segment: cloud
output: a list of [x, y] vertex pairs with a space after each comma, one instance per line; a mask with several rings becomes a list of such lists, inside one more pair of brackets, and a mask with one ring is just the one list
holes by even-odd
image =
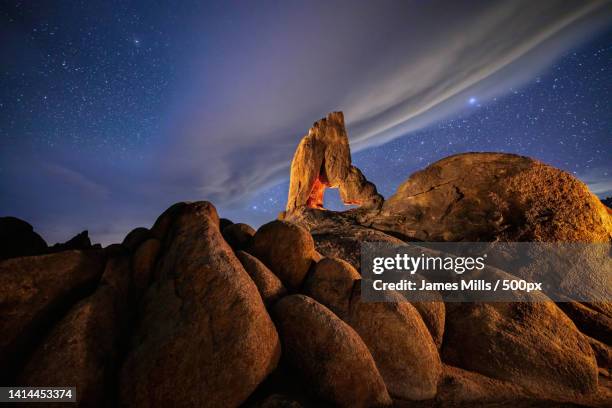
[[110, 190], [106, 187], [93, 181], [83, 174], [60, 165], [51, 163], [42, 165], [42, 170], [59, 184], [72, 187], [77, 189], [79, 193], [86, 195], [93, 199], [98, 199], [105, 200], [109, 198], [110, 194]]
[[[69, 142], [33, 150], [25, 134], [4, 140], [0, 153], [0, 211], [23, 218], [38, 226], [50, 242], [63, 240], [88, 227], [94, 240], [109, 243], [121, 240], [128, 230], [139, 225], [151, 225], [156, 216], [175, 201], [210, 199], [222, 213], [240, 218], [249, 197], [286, 179], [294, 149], [313, 122], [334, 110], [344, 110], [353, 153], [407, 134], [465, 109], [465, 100], [475, 95], [483, 102], [533, 78], [558, 57], [611, 21], [612, 3], [601, 1], [558, 0], [458, 1], [349, 1], [244, 3], [238, 8], [224, 4], [174, 8], [165, 34], [169, 42], [164, 60], [172, 60], [171, 76], [158, 79], [167, 86], [149, 143], [137, 152], [145, 159], [135, 159], [133, 150], [118, 156], [113, 148], [76, 149]], [[123, 128], [96, 120], [102, 131], [128, 139], [139, 123]], [[66, 126], [42, 126], [41, 134], [87, 132], [81, 128], [72, 130], [68, 120]], [[598, 179], [589, 182], [593, 190], [604, 191], [610, 182]], [[145, 86], [134, 79], [134, 87]]]
[[163, 154], [159, 177], [161, 184], [181, 185], [181, 194], [196, 194], [224, 206], [236, 204], [258, 191], [287, 177], [289, 164], [295, 147], [312, 122], [332, 110], [344, 110], [353, 150], [358, 151], [399, 137], [464, 109], [467, 95], [476, 94], [483, 101], [519, 85], [545, 68], [560, 55], [597, 30], [610, 16], [610, 5], [600, 1], [556, 1], [536, 2], [524, 0], [496, 2], [386, 2], [374, 4], [357, 2], [353, 8], [334, 3], [301, 9], [267, 11], [243, 22], [243, 30], [230, 33], [206, 32], [207, 37], [222, 38], [216, 46], [235, 49], [212, 64], [209, 43], [194, 45], [195, 53], [184, 66], [186, 83], [168, 118], [175, 139]]

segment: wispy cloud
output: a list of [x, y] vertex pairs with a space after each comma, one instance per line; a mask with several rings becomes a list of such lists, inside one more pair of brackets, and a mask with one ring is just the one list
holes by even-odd
[[75, 188], [78, 190], [78, 193], [84, 194], [92, 198], [106, 200], [110, 195], [110, 191], [107, 187], [92, 180], [83, 174], [58, 164], [48, 163], [42, 166], [42, 170], [59, 184]]
[[188, 97], [175, 102], [175, 115], [169, 117], [175, 138], [168, 151], [163, 152], [160, 180], [174, 186], [180, 179], [186, 196], [190, 191], [224, 206], [238, 202], [269, 184], [287, 177], [289, 164], [296, 145], [313, 121], [336, 109], [344, 110], [354, 151], [386, 142], [449, 116], [465, 108], [466, 95], [477, 93], [482, 100], [493, 97], [533, 77], [562, 53], [596, 30], [610, 17], [611, 6], [601, 1], [536, 1], [515, 1], [455, 3], [428, 2], [377, 3], [375, 11], [364, 3], [350, 9], [334, 4], [276, 21], [275, 16], [257, 22], [257, 35], [252, 38], [230, 36], [229, 41], [239, 44], [235, 54], [225, 55], [225, 62], [208, 67], [194, 57], [193, 66], [206, 68], [200, 75], [188, 76]]

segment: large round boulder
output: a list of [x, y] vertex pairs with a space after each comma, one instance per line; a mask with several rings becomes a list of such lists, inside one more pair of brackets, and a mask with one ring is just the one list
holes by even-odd
[[160, 276], [145, 293], [133, 342], [122, 369], [120, 381], [120, 398], [122, 404], [130, 407], [175, 406], [179, 400], [182, 407], [217, 407], [238, 406], [245, 400], [276, 366], [280, 356], [280, 344], [278, 335], [254, 284], [219, 231], [219, 220], [215, 208], [209, 202], [196, 202], [183, 206], [170, 217], [174, 220], [164, 227], [167, 245], [159, 261]]
[[609, 242], [612, 235], [612, 218], [605, 207], [586, 185], [571, 174], [527, 157], [501, 153], [466, 153], [447, 157], [410, 176], [384, 204], [381, 214], [376, 217], [373, 225], [378, 228], [425, 241], [476, 241]]
[[366, 345], [355, 331], [324, 306], [304, 295], [290, 295], [279, 300], [274, 307], [274, 316], [283, 344], [283, 355], [296, 370], [303, 376], [313, 392], [321, 398], [341, 407], [369, 407], [390, 405], [391, 401], [383, 380]]
[[364, 301], [361, 296], [361, 288], [358, 283], [354, 288], [350, 301], [350, 311], [346, 320], [356, 331], [367, 345], [382, 375], [390, 395], [403, 400], [423, 400], [432, 398], [436, 395], [437, 385], [441, 372], [441, 362], [436, 345], [417, 310], [397, 292], [385, 292], [385, 302], [374, 302]]
[[598, 371], [594, 354], [586, 337], [580, 333], [570, 319], [552, 302], [524, 302], [520, 303], [447, 303], [446, 327], [442, 349], [443, 359], [450, 364], [488, 376], [520, 385], [534, 394], [543, 397], [562, 397], [570, 395], [584, 395], [596, 392]]
[[240, 250], [245, 249], [249, 245], [252, 238], [256, 232], [252, 227], [247, 224], [243, 223], [235, 223], [227, 226], [221, 230], [224, 238], [229, 245], [235, 250]]
[[143, 242], [152, 237], [153, 237], [153, 233], [148, 229], [144, 227], [137, 227], [132, 230], [127, 234], [121, 244], [131, 252], [136, 251]]
[[416, 308], [427, 327], [437, 347], [440, 348], [443, 340], [445, 321], [445, 307], [444, 302], [438, 301], [424, 301], [420, 302], [410, 302]]
[[267, 265], [281, 280], [290, 290], [298, 290], [301, 286], [304, 279], [316, 255], [313, 238], [307, 230], [295, 224], [289, 222], [276, 220], [261, 226], [254, 236], [248, 251]]
[[237, 251], [236, 256], [257, 287], [262, 298], [267, 307], [272, 304], [287, 293], [286, 289], [282, 283], [263, 263], [253, 256], [243, 251]]
[[338, 258], [322, 258], [315, 266], [305, 281], [303, 292], [324, 305], [334, 312], [338, 317], [345, 318], [348, 314], [352, 290], [354, 285], [360, 278], [359, 274], [349, 263]]

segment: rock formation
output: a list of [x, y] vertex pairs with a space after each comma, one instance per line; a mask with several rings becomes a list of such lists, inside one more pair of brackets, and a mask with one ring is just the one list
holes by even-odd
[[302, 295], [293, 295], [281, 299], [274, 308], [274, 314], [283, 343], [284, 352], [290, 363], [302, 373], [317, 395], [342, 407], [363, 407], [391, 405], [391, 400], [382, 378], [368, 349], [358, 334], [329, 310], [312, 299]]
[[[610, 214], [583, 184], [567, 173], [522, 156], [492, 153], [464, 154], [444, 159], [411, 176], [386, 203], [351, 163], [342, 114], [334, 113], [316, 124], [301, 142], [293, 162], [289, 202], [281, 220], [271, 221], [258, 229], [219, 218], [211, 202], [176, 203], [159, 216], [151, 228], [136, 228], [120, 243], [101, 249], [89, 245], [86, 234], [71, 242], [82, 250], [68, 250], [68, 245], [50, 249], [28, 223], [9, 217], [0, 219], [0, 260], [0, 378], [4, 384], [58, 386], [77, 385], [77, 406], [286, 407], [339, 406], [343, 407], [554, 406], [612, 407], [612, 303], [542, 302], [532, 303], [481, 303], [407, 302], [398, 292], [386, 292], [388, 302], [368, 302], [361, 297], [360, 244], [365, 241], [400, 243], [413, 240], [510, 240], [610, 242]], [[362, 204], [362, 208], [339, 212], [321, 209], [323, 189], [337, 186], [345, 202]]]
[[236, 406], [243, 402], [276, 366], [280, 355], [280, 345], [277, 333], [254, 284], [219, 231], [219, 219], [215, 209], [210, 203], [202, 202], [183, 205], [168, 224], [167, 234], [168, 244], [159, 262], [160, 275], [156, 284], [146, 293], [141, 309], [140, 322], [134, 334], [132, 346], [121, 371], [120, 397], [125, 404], [134, 407], [157, 406], [172, 406], [174, 401], [181, 401], [182, 406], [204, 406], [217, 407]]
[[352, 165], [348, 137], [344, 123], [344, 117], [342, 112], [334, 112], [317, 122], [309, 129], [308, 133], [299, 143], [291, 164], [290, 183], [288, 199], [286, 210], [291, 212], [304, 208], [323, 208], [323, 196], [326, 188], [338, 188], [343, 202], [348, 205], [356, 205], [368, 208], [378, 208], [382, 203], [383, 197], [377, 193], [376, 187], [366, 179], [358, 168]]
[[612, 235], [612, 222], [606, 209], [596, 196], [591, 193], [586, 185], [568, 173], [523, 156], [499, 153], [470, 153], [447, 157], [410, 176], [384, 204], [381, 213], [372, 220], [372, 226], [410, 238], [427, 241], [487, 241], [609, 242]]
[[41, 236], [33, 230], [32, 226], [26, 222], [15, 217], [0, 217], [0, 260], [14, 257], [41, 254], [47, 251], [47, 244]]

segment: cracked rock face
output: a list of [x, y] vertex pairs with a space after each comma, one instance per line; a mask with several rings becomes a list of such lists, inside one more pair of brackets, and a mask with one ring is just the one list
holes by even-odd
[[299, 144], [292, 160], [288, 201], [286, 211], [290, 212], [304, 208], [323, 208], [323, 196], [326, 188], [338, 188], [343, 202], [348, 205], [357, 205], [367, 208], [379, 208], [383, 201], [383, 197], [377, 193], [376, 187], [365, 178], [359, 169], [351, 164], [350, 149], [342, 112], [332, 112], [327, 117], [316, 122]]
[[178, 400], [183, 407], [218, 407], [239, 406], [275, 367], [280, 357], [280, 343], [278, 335], [255, 285], [219, 232], [219, 219], [215, 208], [207, 201], [172, 206], [161, 218], [165, 226], [167, 243], [159, 261], [160, 275], [144, 295], [130, 352], [122, 368], [120, 383], [120, 398], [124, 405], [134, 407], [175, 406]]
[[480, 241], [609, 242], [612, 231], [612, 223], [604, 206], [588, 189], [586, 185], [568, 173], [524, 156], [499, 153], [466, 153], [445, 158], [410, 176], [384, 204], [381, 213], [375, 216], [371, 225], [382, 230], [400, 234], [405, 237], [427, 241]]

